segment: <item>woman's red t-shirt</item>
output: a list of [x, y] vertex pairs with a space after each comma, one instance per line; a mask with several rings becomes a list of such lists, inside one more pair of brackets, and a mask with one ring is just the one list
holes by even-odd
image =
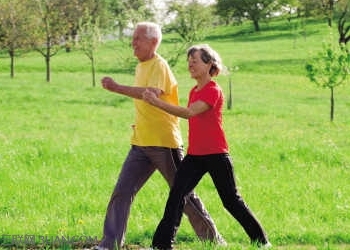
[[225, 136], [222, 124], [222, 111], [224, 99], [223, 93], [219, 85], [213, 81], [211, 81], [198, 91], [195, 87], [190, 90], [189, 97], [188, 106], [195, 101], [200, 100], [208, 104], [212, 108], [198, 115], [189, 118], [188, 148], [187, 153], [191, 155], [202, 155], [224, 153], [228, 153], [228, 145]]

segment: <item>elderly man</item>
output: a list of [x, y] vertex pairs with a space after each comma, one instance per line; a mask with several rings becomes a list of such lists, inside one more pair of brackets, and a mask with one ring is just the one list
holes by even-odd
[[[108, 249], [121, 248], [123, 245], [131, 204], [135, 196], [155, 170], [159, 171], [170, 186], [172, 186], [177, 168], [183, 157], [182, 140], [178, 118], [163, 111], [143, 101], [142, 94], [146, 88], [152, 91], [161, 99], [171, 104], [178, 105], [178, 84], [166, 61], [156, 52], [162, 38], [161, 28], [156, 24], [149, 22], [142, 22], [137, 25], [133, 35], [132, 44], [134, 55], [140, 60], [135, 71], [135, 79], [134, 86], [121, 85], [109, 77], [103, 77], [102, 82], [103, 88], [115, 93], [124, 95], [134, 99], [135, 111], [135, 122], [133, 126], [133, 133], [131, 139], [131, 148], [124, 162], [118, 179], [108, 205], [104, 223], [103, 237], [97, 249]], [[218, 232], [214, 223], [199, 198], [192, 191], [186, 198], [186, 203], [184, 211], [199, 238], [203, 240], [209, 240], [221, 244], [226, 244]]]

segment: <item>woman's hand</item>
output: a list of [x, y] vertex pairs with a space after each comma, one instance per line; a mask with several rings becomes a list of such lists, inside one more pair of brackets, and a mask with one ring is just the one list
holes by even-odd
[[153, 105], [155, 105], [158, 98], [154, 91], [147, 89], [143, 92], [142, 96], [144, 101], [145, 101]]

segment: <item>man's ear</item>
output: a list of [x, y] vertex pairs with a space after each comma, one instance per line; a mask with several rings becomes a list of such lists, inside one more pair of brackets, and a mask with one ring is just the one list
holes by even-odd
[[151, 42], [152, 40], [152, 43], [153, 47], [154, 45], [154, 48], [156, 48], [158, 41], [156, 38], [152, 38]]

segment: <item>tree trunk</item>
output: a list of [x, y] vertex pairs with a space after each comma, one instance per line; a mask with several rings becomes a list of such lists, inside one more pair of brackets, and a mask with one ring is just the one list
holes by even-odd
[[331, 93], [330, 104], [331, 108], [330, 113], [330, 120], [333, 121], [334, 117], [334, 89], [333, 87], [329, 88], [331, 89]]
[[93, 87], [97, 86], [96, 85], [95, 70], [95, 63], [94, 56], [91, 57], [92, 76]]
[[232, 82], [230, 77], [229, 82], [229, 94], [227, 104], [228, 111], [229, 110], [232, 108]]
[[332, 27], [332, 20], [334, 12], [334, 6], [335, 0], [329, 0], [328, 3], [328, 9], [326, 11], [329, 13], [327, 14], [328, 18], [327, 16], [328, 22], [328, 26], [331, 27]]
[[332, 18], [328, 17], [328, 26], [331, 27], [332, 27]]
[[13, 49], [12, 48], [9, 52], [10, 58], [10, 74], [11, 78], [14, 78], [14, 58], [15, 54]]
[[51, 49], [50, 51], [50, 47], [48, 44], [45, 57], [46, 69], [46, 81], [49, 82], [50, 82], [50, 55]]
[[254, 27], [255, 31], [258, 31], [256, 32], [260, 31], [259, 21], [257, 20], [253, 20]]

